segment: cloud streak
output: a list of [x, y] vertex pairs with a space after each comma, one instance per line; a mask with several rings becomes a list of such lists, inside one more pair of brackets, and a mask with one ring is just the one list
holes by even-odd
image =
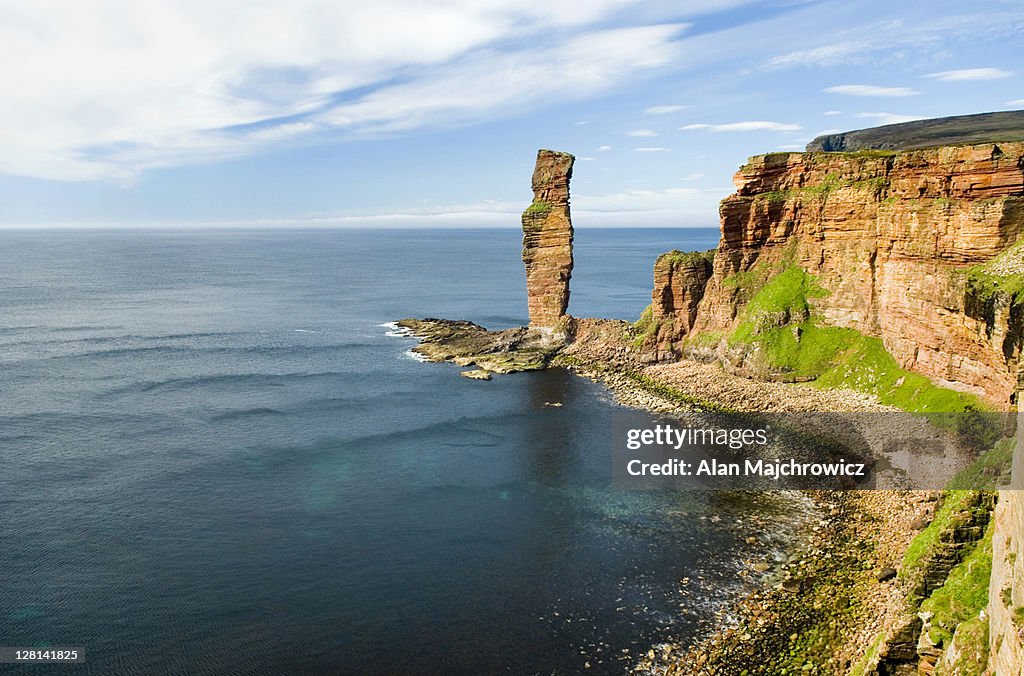
[[736, 132], [767, 131], [788, 132], [802, 130], [801, 126], [797, 124], [758, 120], [756, 121], [746, 121], [722, 124], [695, 123], [682, 126], [679, 130], [706, 130], [714, 132]]
[[688, 107], [687, 106], [681, 105], [660, 105], [647, 108], [645, 114], [662, 115], [680, 111]]
[[942, 81], [987, 81], [1007, 78], [1013, 75], [1011, 71], [995, 68], [987, 67], [985, 68], [963, 69], [938, 72], [925, 75], [924, 78]]
[[796, 67], [819, 66], [830, 66], [848, 63], [856, 57], [873, 48], [872, 43], [867, 41], [848, 41], [806, 49], [797, 50], [770, 58], [765, 64], [765, 68], [769, 70], [784, 69]]
[[900, 87], [887, 87], [858, 84], [847, 84], [828, 87], [823, 90], [826, 93], [863, 97], [900, 97], [913, 96], [921, 93], [910, 88]]
[[885, 112], [863, 112], [857, 114], [856, 117], [864, 119], [872, 119], [877, 120], [878, 124], [884, 125], [901, 123], [924, 119], [922, 116], [900, 114], [896, 114]]

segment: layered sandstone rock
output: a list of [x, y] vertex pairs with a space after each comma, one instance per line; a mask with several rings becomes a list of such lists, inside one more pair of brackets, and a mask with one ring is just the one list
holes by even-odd
[[991, 674], [1024, 674], [1024, 489], [1000, 491], [995, 514], [995, 530], [993, 536], [993, 564], [989, 590], [989, 602], [987, 612], [990, 619], [989, 634], [989, 653]]
[[696, 322], [699, 303], [702, 299], [708, 282], [712, 274], [713, 250], [705, 252], [689, 253], [674, 251], [659, 256], [654, 266], [654, 290], [652, 294], [651, 316], [657, 336], [656, 345], [669, 346], [658, 357], [672, 354], [676, 349], [675, 342], [689, 333]]
[[987, 611], [989, 618], [989, 666], [992, 674], [1024, 674], [1024, 433], [1024, 414], [1017, 413], [1018, 436], [1014, 455], [1009, 489], [1000, 491], [994, 516], [995, 524], [993, 535], [993, 557], [989, 588], [989, 601]]
[[698, 306], [703, 297], [706, 285], [712, 273], [712, 262], [714, 254], [714, 250], [708, 252], [686, 253], [675, 251], [664, 254], [657, 259], [654, 268], [655, 291], [652, 295], [652, 311], [655, 319], [666, 319], [678, 321], [680, 331], [687, 332], [692, 328], [696, 320]]
[[533, 202], [522, 214], [523, 240], [522, 256], [526, 269], [530, 328], [555, 329], [566, 313], [569, 299], [569, 283], [573, 266], [572, 246], [573, 234], [569, 203], [569, 187], [574, 159], [571, 154], [542, 149], [538, 153], [532, 180]]
[[[680, 324], [672, 336], [659, 337], [659, 350], [672, 351], [679, 337], [689, 332], [720, 332], [735, 326], [756, 282], [796, 264], [814, 275], [827, 293], [812, 300], [815, 314], [830, 324], [878, 336], [902, 367], [926, 375], [938, 384], [971, 392], [1003, 405], [1013, 392], [1024, 324], [1024, 310], [1012, 295], [994, 293], [980, 297], [968, 287], [966, 269], [992, 260], [1018, 240], [1024, 229], [1024, 143], [987, 144], [892, 153], [781, 153], [751, 158], [735, 175], [736, 192], [721, 203], [721, 242], [694, 321]], [[678, 283], [663, 271], [654, 292], [656, 312], [659, 298], [674, 299], [660, 310], [689, 316], [689, 304], [676, 305]]]

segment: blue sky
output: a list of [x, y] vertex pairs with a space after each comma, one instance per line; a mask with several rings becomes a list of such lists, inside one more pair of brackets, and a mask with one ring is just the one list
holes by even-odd
[[732, 190], [731, 175], [746, 156], [800, 148], [817, 134], [927, 117], [1024, 108], [1024, 70], [1019, 65], [1024, 35], [1024, 3], [1013, 0], [980, 3], [817, 0], [631, 2], [627, 0], [454, 0], [428, 3], [415, 0], [249, 2], [91, 0], [87, 2], [0, 2], [0, 227], [47, 226], [155, 227], [518, 226], [518, 213], [530, 202], [529, 178], [536, 148], [549, 147], [576, 154], [573, 209], [576, 226], [716, 226], [718, 201]]

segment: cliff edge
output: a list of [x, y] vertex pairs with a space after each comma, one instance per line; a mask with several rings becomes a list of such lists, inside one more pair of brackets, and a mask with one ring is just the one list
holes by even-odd
[[987, 142], [1024, 141], [1024, 111], [1006, 111], [920, 120], [834, 134], [828, 134], [817, 137], [807, 145], [806, 151], [845, 152], [873, 149], [886, 150], [903, 150]]

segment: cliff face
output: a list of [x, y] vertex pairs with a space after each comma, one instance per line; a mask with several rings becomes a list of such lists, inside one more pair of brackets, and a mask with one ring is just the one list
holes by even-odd
[[[690, 332], [725, 332], [737, 326], [747, 303], [766, 279], [795, 266], [812, 275], [820, 292], [810, 300], [814, 314], [832, 326], [852, 328], [879, 338], [903, 368], [925, 375], [940, 385], [967, 391], [1005, 405], [1013, 394], [1024, 310], [1001, 276], [1024, 271], [1024, 258], [1012, 247], [1024, 230], [1024, 143], [987, 144], [892, 153], [786, 153], [754, 157], [733, 177], [737, 191], [722, 202], [720, 210], [722, 234], [710, 277], [702, 284], [705, 271], [695, 268], [656, 269], [653, 314], [674, 317], [674, 329], [658, 336], [658, 355], [682, 353]], [[696, 313], [691, 312], [692, 299], [701, 297]]]
[[572, 248], [573, 234], [569, 203], [569, 187], [574, 159], [570, 154], [541, 149], [538, 153], [532, 180], [533, 202], [522, 214], [523, 240], [522, 256], [526, 269], [529, 316], [531, 328], [554, 329], [566, 312], [569, 299], [569, 285], [573, 264]]
[[684, 336], [691, 331], [696, 321], [700, 302], [703, 298], [705, 289], [713, 271], [712, 263], [714, 255], [713, 251], [696, 253], [669, 252], [659, 257], [654, 265], [654, 290], [652, 294], [652, 314], [653, 326], [657, 332], [655, 345], [668, 346], [668, 350], [658, 353], [657, 358], [671, 357], [672, 351], [670, 346], [674, 336]]
[[993, 559], [989, 590], [988, 614], [990, 619], [989, 644], [990, 668], [993, 674], [1024, 674], [1024, 491], [1019, 489], [1000, 491], [994, 516]]
[[1017, 418], [1018, 435], [1012, 465], [1010, 490], [1000, 490], [994, 515], [995, 525], [992, 546], [993, 559], [989, 588], [988, 613], [989, 619], [989, 667], [993, 674], [1024, 674], [1024, 433], [1024, 414], [1018, 413]]

